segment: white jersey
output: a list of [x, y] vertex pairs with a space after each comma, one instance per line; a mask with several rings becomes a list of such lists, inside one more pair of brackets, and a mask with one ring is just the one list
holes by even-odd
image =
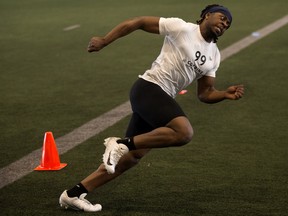
[[188, 23], [178, 18], [160, 18], [159, 25], [159, 30], [160, 34], [165, 36], [164, 42], [160, 54], [152, 64], [151, 69], [147, 70], [144, 74], [139, 76], [139, 77], [158, 85], [168, 94], [172, 97], [175, 98], [178, 92], [182, 90], [192, 83], [193, 80], [198, 79], [205, 75], [208, 76], [215, 77], [220, 63], [220, 53], [215, 42], [207, 43], [201, 34], [199, 25]]

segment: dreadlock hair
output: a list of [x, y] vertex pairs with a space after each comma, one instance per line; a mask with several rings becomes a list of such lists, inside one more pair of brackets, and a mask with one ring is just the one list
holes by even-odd
[[[195, 22], [199, 25], [204, 21], [205, 17], [205, 14], [206, 16], [208, 10], [216, 6], [222, 6], [218, 4], [210, 4], [212, 5], [208, 5], [201, 11], [200, 18], [201, 19], [199, 19]], [[213, 42], [216, 43], [218, 39], [218, 38], [216, 35], [213, 39]]]

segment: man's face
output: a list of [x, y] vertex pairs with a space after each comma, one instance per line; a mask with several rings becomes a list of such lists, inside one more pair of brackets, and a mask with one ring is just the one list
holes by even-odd
[[216, 13], [211, 13], [207, 14], [208, 18], [208, 20], [207, 20], [211, 29], [211, 32], [217, 37], [219, 37], [223, 35], [226, 30], [230, 27], [230, 22], [226, 16], [223, 13], [219, 12], [214, 12]]

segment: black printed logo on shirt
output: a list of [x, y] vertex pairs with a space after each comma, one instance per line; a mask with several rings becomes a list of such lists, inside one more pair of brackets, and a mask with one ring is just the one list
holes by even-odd
[[[189, 60], [186, 62], [186, 66], [192, 70], [196, 73], [200, 75], [202, 75], [204, 72], [199, 68], [197, 66], [193, 61]], [[206, 56], [201, 54], [200, 50], [199, 52], [198, 50], [195, 54], [195, 58], [196, 57], [194, 62], [198, 61], [200, 66], [204, 65], [206, 61]]]

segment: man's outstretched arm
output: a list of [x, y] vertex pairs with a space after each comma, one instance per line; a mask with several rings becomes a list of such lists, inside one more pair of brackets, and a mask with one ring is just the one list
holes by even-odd
[[103, 48], [119, 38], [127, 35], [139, 29], [151, 33], [159, 34], [159, 21], [160, 17], [142, 16], [144, 17], [138, 17], [127, 20], [121, 23], [116, 26], [109, 32], [103, 37], [92, 37], [87, 48], [88, 52], [95, 52], [99, 51]]

